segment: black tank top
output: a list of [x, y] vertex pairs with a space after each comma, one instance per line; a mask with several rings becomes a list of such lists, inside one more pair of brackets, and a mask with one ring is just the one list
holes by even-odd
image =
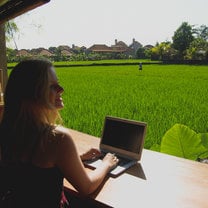
[[49, 168], [41, 168], [31, 164], [5, 164], [7, 165], [1, 163], [0, 167], [0, 178], [1, 176], [0, 183], [1, 189], [3, 189], [1, 197], [8, 203], [12, 204], [11, 208], [24, 208], [28, 207], [33, 208], [54, 208], [67, 207], [68, 202], [65, 199], [63, 188], [63, 175], [59, 169], [55, 167]]

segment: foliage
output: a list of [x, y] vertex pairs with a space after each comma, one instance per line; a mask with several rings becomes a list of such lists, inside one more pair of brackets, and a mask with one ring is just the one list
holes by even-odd
[[201, 26], [197, 28], [193, 28], [194, 34], [196, 34], [197, 38], [202, 39], [205, 41], [208, 41], [208, 27], [205, 25], [201, 25]]
[[197, 39], [193, 39], [195, 40], [191, 42], [190, 46], [186, 51], [185, 59], [194, 60], [208, 60], [208, 42], [201, 38], [195, 38]]
[[146, 58], [145, 55], [145, 48], [143, 47], [141, 47], [137, 49], [136, 53], [136, 57], [142, 59]]
[[164, 42], [160, 43], [157, 43], [155, 47], [151, 49], [151, 55], [152, 59], [161, 60], [172, 60], [177, 59], [177, 51], [173, 49], [170, 42]]
[[14, 33], [20, 32], [19, 31], [18, 26], [16, 24], [13, 20], [11, 20], [5, 23], [5, 31], [6, 41], [10, 41], [14, 39]]
[[146, 49], [144, 53], [145, 53], [145, 59], [151, 59], [151, 49]]
[[[208, 148], [205, 148], [205, 147], [202, 142], [202, 137], [208, 139], [208, 134], [198, 134], [187, 126], [180, 124], [175, 124], [173, 127], [166, 132], [162, 139], [160, 151], [164, 153], [170, 154], [176, 156], [186, 158], [186, 159], [197, 160], [198, 158], [202, 159], [204, 159], [200, 157], [208, 157]], [[207, 142], [204, 138], [204, 143], [207, 144]]]
[[194, 39], [192, 28], [187, 22], [183, 22], [180, 27], [176, 30], [173, 37], [172, 36], [173, 44], [173, 48], [179, 51], [181, 55], [182, 54], [183, 54], [186, 49], [188, 49], [189, 46]]
[[190, 26], [187, 22], [183, 22], [181, 26], [176, 30], [173, 37], [172, 38], [173, 42], [165, 42], [157, 43], [151, 50], [151, 59], [154, 60], [160, 60], [164, 61], [173, 60], [177, 61], [178, 60], [200, 60], [205, 62], [208, 61], [208, 27], [204, 25], [201, 25], [201, 26], [197, 28], [193, 26]]
[[16, 62], [17, 60], [16, 51], [12, 49], [8, 48], [6, 48], [7, 61], [10, 62]]

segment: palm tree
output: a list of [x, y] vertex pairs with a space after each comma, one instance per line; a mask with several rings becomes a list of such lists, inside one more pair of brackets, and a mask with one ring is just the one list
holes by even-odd
[[15, 33], [19, 32], [19, 31], [18, 27], [14, 21], [11, 20], [5, 23], [5, 34], [6, 42], [8, 42], [13, 41], [15, 45], [16, 50], [17, 48], [17, 46], [14, 35]]

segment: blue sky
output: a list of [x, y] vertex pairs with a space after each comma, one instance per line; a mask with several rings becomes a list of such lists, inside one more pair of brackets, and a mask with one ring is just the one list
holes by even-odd
[[[109, 46], [114, 44], [115, 39], [123, 41], [128, 45], [132, 43], [133, 37], [143, 45], [150, 44], [155, 45], [156, 42], [171, 41], [175, 30], [180, 26], [182, 22], [187, 22], [191, 25], [199, 26], [203, 24], [208, 26], [208, 0], [132, 0], [107, 0], [103, 1], [99, 0], [51, 0], [50, 2], [23, 15], [14, 19], [20, 29], [20, 33], [14, 37], [19, 49], [25, 48], [26, 49], [41, 47], [47, 48], [51, 46], [67, 45], [71, 47], [73, 43], [78, 46], [84, 46], [89, 47], [95, 44], [105, 44]], [[14, 45], [11, 41], [7, 46], [14, 48]]]

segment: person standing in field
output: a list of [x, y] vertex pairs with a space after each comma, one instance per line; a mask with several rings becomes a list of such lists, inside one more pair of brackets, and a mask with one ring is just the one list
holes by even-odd
[[83, 195], [87, 195], [95, 191], [103, 181], [108, 172], [117, 165], [118, 161], [117, 157], [110, 153], [105, 156], [100, 167], [90, 172], [86, 172], [82, 160], [90, 159], [101, 153], [96, 149], [92, 149], [80, 156], [70, 134], [70, 130], [62, 125], [62, 120], [59, 112], [64, 106], [61, 96], [64, 90], [59, 83], [52, 63], [47, 60], [33, 59], [23, 61], [16, 65], [11, 72], [6, 86], [4, 100], [4, 110], [2, 120], [0, 123], [0, 157], [1, 167], [10, 168], [8, 174], [4, 176], [5, 184], [0, 184], [0, 189], [9, 181], [11, 186], [6, 190], [0, 192], [1, 199], [0, 203], [8, 203], [12, 204], [12, 208], [19, 207], [24, 208], [28, 207], [33, 208], [40, 208], [44, 207], [57, 208], [70, 206], [64, 194], [63, 187], [63, 180], [64, 178], [69, 182]]
[[139, 70], [142, 70], [142, 63], [140, 61], [139, 66]]

